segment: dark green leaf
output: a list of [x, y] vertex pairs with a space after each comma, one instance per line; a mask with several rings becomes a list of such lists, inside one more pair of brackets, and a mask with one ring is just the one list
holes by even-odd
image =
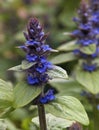
[[52, 70], [48, 70], [47, 75], [48, 73], [49, 77], [54, 78], [60, 78], [67, 79], [68, 77], [67, 72], [63, 69], [61, 67], [57, 66], [54, 65]]
[[5, 80], [0, 79], [0, 108], [6, 108], [10, 106], [11, 104], [12, 106], [13, 98], [13, 88], [11, 84], [7, 82], [3, 81]]
[[88, 72], [83, 70], [79, 68], [76, 70], [76, 80], [82, 85], [90, 92], [94, 94], [95, 94], [99, 93], [99, 70], [92, 72]]
[[67, 62], [75, 60], [77, 60], [77, 57], [71, 52], [67, 53], [63, 53], [58, 55], [54, 57], [50, 60], [53, 64], [58, 64]]
[[68, 120], [75, 121], [79, 122], [84, 125], [88, 125], [89, 123], [88, 117], [85, 111], [83, 106], [78, 99], [75, 98], [71, 96], [59, 96], [61, 97], [57, 97], [56, 100], [46, 105], [46, 110], [50, 113], [58, 117], [60, 117]]
[[18, 83], [14, 89], [14, 100], [13, 107], [16, 108], [21, 107], [26, 105], [34, 99], [39, 95], [41, 91], [41, 87], [39, 86], [31, 86], [29, 85], [25, 82], [22, 82]]

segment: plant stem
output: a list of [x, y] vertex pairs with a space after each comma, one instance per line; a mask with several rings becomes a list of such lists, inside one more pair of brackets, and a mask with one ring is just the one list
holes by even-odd
[[40, 126], [40, 130], [47, 130], [46, 122], [45, 111], [44, 104], [38, 104], [38, 110], [39, 118]]

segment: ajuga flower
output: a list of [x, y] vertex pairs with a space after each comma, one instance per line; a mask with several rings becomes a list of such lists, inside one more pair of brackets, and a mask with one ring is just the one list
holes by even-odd
[[44, 104], [49, 102], [55, 99], [55, 97], [52, 89], [50, 89], [44, 94], [45, 95], [40, 98], [40, 103], [43, 103]]
[[27, 26], [27, 32], [28, 33], [24, 32], [24, 35], [26, 39], [25, 45], [19, 47], [22, 49], [26, 52], [26, 56], [25, 58], [29, 63], [33, 63], [33, 66], [32, 66], [26, 70], [27, 76], [27, 81], [29, 85], [37, 85], [41, 86], [47, 83], [50, 78], [47, 73], [47, 72], [49, 69], [53, 69], [53, 65], [47, 60], [47, 58], [50, 53], [52, 49], [51, 47], [50, 49], [49, 45], [46, 45], [45, 43], [46, 37], [47, 39], [47, 34], [45, 34], [42, 28], [42, 27], [39, 22], [36, 18], [31, 18], [29, 21], [29, 22]]
[[86, 71], [92, 72], [92, 71], [96, 70], [97, 66], [97, 64], [92, 62], [95, 60], [94, 59], [98, 56], [98, 50], [99, 50], [97, 47], [96, 49], [92, 54], [88, 54], [83, 51], [82, 52], [82, 48], [87, 47], [94, 44], [95, 46], [95, 48], [98, 44], [98, 42], [96, 38], [97, 32], [93, 25], [93, 23], [91, 17], [92, 12], [88, 5], [89, 4], [86, 4], [84, 0], [82, 0], [81, 5], [78, 11], [78, 18], [74, 18], [74, 21], [77, 25], [78, 29], [73, 32], [72, 31], [72, 36], [76, 38], [77, 39], [76, 43], [79, 47], [73, 51], [75, 55], [79, 57], [81, 60], [82, 58], [83, 63], [82, 61], [82, 68]]

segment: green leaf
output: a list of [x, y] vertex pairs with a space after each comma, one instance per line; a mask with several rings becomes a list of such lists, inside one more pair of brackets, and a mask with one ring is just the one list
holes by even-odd
[[94, 44], [90, 44], [90, 45], [82, 47], [81, 47], [80, 51], [86, 54], [90, 54], [88, 55], [95, 53], [96, 49], [96, 45]]
[[88, 125], [89, 123], [88, 117], [83, 106], [78, 99], [75, 98], [71, 96], [59, 96], [61, 97], [57, 97], [56, 100], [55, 100], [52, 102], [46, 105], [46, 110], [50, 113], [58, 117], [73, 121], [75, 121], [79, 122], [84, 125]]
[[37, 63], [35, 62], [29, 62], [25, 60], [23, 60], [21, 65], [15, 66], [7, 70], [18, 71], [22, 71], [28, 69], [34, 65], [35, 64]]
[[13, 67], [7, 70], [11, 71], [9, 70], [14, 71], [23, 71], [22, 68], [22, 66], [20, 65], [18, 65]]
[[[66, 129], [66, 128], [71, 126], [74, 122], [74, 121], [67, 120], [62, 118], [59, 118], [49, 113], [47, 114], [46, 114], [47, 128], [47, 130], [61, 130]], [[33, 118], [32, 117], [32, 122], [37, 126], [39, 127], [39, 118], [37, 117]]]
[[23, 60], [22, 62], [22, 66], [21, 66], [23, 70], [24, 70], [28, 69], [37, 63], [35, 62], [28, 62], [27, 60]]
[[50, 77], [53, 79], [54, 78], [60, 78], [67, 79], [68, 77], [67, 72], [65, 70], [58, 66], [53, 65], [53, 69], [49, 70], [48, 71], [47, 73], [49, 76]]
[[59, 64], [71, 61], [76, 60], [77, 60], [77, 57], [71, 52], [67, 53], [63, 53], [53, 57], [50, 61], [54, 64]]
[[78, 48], [78, 44], [75, 44], [76, 41], [72, 41], [68, 42], [58, 47], [57, 49], [61, 51], [71, 51]]
[[1, 119], [0, 120], [0, 130], [6, 130], [7, 128], [7, 123], [6, 125], [5, 120]]
[[99, 70], [91, 72], [88, 72], [83, 70], [79, 68], [76, 70], [76, 80], [82, 85], [90, 92], [93, 94], [95, 94], [99, 93]]
[[0, 79], [0, 109], [5, 108], [6, 108], [12, 105], [13, 99], [13, 88], [11, 84], [7, 82], [3, 81], [5, 80]]
[[41, 87], [35, 86], [31, 86], [29, 85], [25, 82], [21, 82], [19, 83], [18, 83], [14, 89], [14, 100], [13, 107], [16, 108], [22, 107], [26, 105], [38, 96], [41, 92]]
[[83, 86], [76, 81], [72, 79], [67, 80], [63, 79], [52, 79], [54, 80], [50, 80], [49, 84], [54, 87], [56, 88], [56, 91], [57, 89], [59, 93], [56, 95], [68, 95], [71, 96], [69, 95], [77, 97], [81, 97], [79, 93], [81, 93]]

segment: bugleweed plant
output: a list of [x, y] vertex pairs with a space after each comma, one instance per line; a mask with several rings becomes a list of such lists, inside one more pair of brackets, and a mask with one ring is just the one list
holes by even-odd
[[[77, 13], [78, 13], [78, 17], [73, 18], [73, 20], [76, 24], [77, 25], [77, 29], [73, 31], [70, 35], [73, 38], [75, 38], [75, 42], [74, 40], [60, 46], [58, 49], [63, 52], [62, 54], [58, 55], [52, 59], [52, 62], [58, 64], [66, 62], [75, 60], [78, 64], [73, 68], [75, 68], [72, 73], [72, 78], [71, 82], [59, 82], [59, 84], [63, 84], [64, 85], [68, 84], [70, 85], [74, 83], [75, 88], [75, 90], [78, 85], [78, 88], [79, 94], [83, 88], [84, 91], [80, 94], [84, 96], [85, 96], [87, 100], [91, 106], [92, 110], [91, 109], [92, 115], [91, 122], [92, 122], [89, 127], [90, 130], [98, 130], [99, 128], [99, 110], [98, 106], [99, 102], [99, 1], [97, 0], [89, 0], [87, 4], [84, 0], [82, 0], [80, 6]], [[57, 87], [58, 85], [58, 83], [52, 82], [52, 85]], [[60, 61], [58, 61], [58, 58], [63, 59]], [[64, 59], [62, 58], [63, 56], [64, 58]], [[70, 88], [73, 89], [73, 88], [74, 87]], [[64, 52], [65, 50], [65, 54]]]
[[[39, 21], [35, 18], [31, 18], [28, 23], [27, 28], [27, 32], [23, 32], [26, 39], [25, 44], [17, 47], [19, 48], [16, 49], [22, 49], [25, 53], [25, 57], [21, 64], [21, 65], [16, 66], [9, 69], [9, 71], [16, 71], [23, 74], [23, 78], [13, 89], [12, 85], [2, 80], [0, 80], [0, 109], [4, 112], [1, 112], [1, 118], [6, 117], [13, 111], [18, 108], [24, 107], [30, 103], [35, 106], [37, 106], [36, 109], [38, 109], [38, 116], [34, 118], [34, 117], [30, 120], [34, 123], [33, 130], [40, 130], [65, 130], [66, 128], [71, 126], [70, 130], [77, 128], [77, 129], [81, 130], [81, 126], [77, 123], [80, 123], [84, 125], [88, 125], [89, 121], [86, 113], [83, 106], [82, 105], [79, 101], [79, 100], [71, 96], [66, 96], [66, 94], [61, 96], [55, 96], [54, 91], [54, 90], [47, 86], [47, 85], [49, 81], [57, 78], [66, 80], [68, 78], [67, 74], [65, 70], [58, 66], [53, 65], [52, 63], [47, 60], [48, 56], [51, 52], [55, 52], [57, 50], [52, 49], [49, 45], [45, 44], [46, 39], [48, 35], [44, 33], [43, 27], [40, 25]], [[38, 118], [39, 116], [39, 120], [38, 122]]]

